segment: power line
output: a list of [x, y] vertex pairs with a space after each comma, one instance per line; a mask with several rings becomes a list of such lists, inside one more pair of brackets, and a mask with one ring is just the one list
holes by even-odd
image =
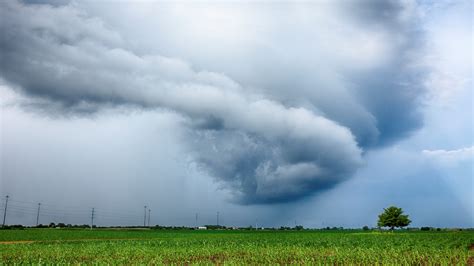
[[[43, 213], [43, 209], [45, 211], [64, 213], [90, 213], [90, 209], [87, 209], [82, 206], [64, 205], [51, 204], [42, 202], [41, 205], [41, 213]], [[9, 208], [14, 205], [10, 203], [16, 203], [15, 206], [24, 209], [28, 209], [32, 210], [37, 211], [37, 202], [33, 202], [16, 200], [9, 199]], [[103, 213], [118, 214], [122, 216], [127, 216], [131, 218], [135, 218], [138, 212], [131, 212], [127, 211], [128, 214], [124, 214], [123, 212], [119, 211], [115, 211], [107, 210], [99, 208], [95, 208], [95, 211], [100, 211]], [[4, 204], [0, 204], [1, 208], [3, 208]], [[120, 205], [116, 205], [117, 207]], [[122, 206], [119, 207], [122, 208]]]
[[93, 229], [94, 215], [94, 208], [92, 208], [91, 219], [91, 231]]
[[[68, 210], [72, 209], [76, 209], [84, 210], [84, 208], [83, 206], [65, 205], [60, 205], [48, 203], [42, 202], [42, 205], [53, 207], [57, 209], [58, 205], [61, 208], [67, 208]], [[10, 203], [11, 202], [27, 205], [33, 206], [37, 204], [37, 202], [24, 201], [14, 200], [10, 199]]]
[[[41, 203], [42, 207], [41, 210], [49, 211], [51, 212], [70, 213], [86, 213], [90, 212], [84, 209], [82, 210], [70, 210], [53, 208], [49, 208], [47, 204], [46, 207], [44, 203]], [[19, 209], [37, 211], [37, 203], [29, 205], [24, 206], [26, 205], [19, 204], [14, 201], [9, 200], [13, 203], [10, 203], [9, 201], [9, 207], [14, 207]]]
[[6, 194], [6, 199], [4, 211], [4, 214], [2, 226], [3, 227], [5, 226], [6, 216], [7, 209], [9, 196], [7, 195]]
[[[83, 217], [83, 213], [79, 213], [63, 212], [59, 212], [43, 209], [45, 208], [41, 208], [41, 214], [47, 214], [59, 216], [68, 216]], [[25, 208], [14, 206], [12, 206], [8, 205], [9, 209], [16, 210], [25, 213], [33, 214], [37, 214], [37, 208], [33, 209], [34, 208]]]
[[[96, 220], [101, 221], [113, 221], [122, 223], [133, 224], [137, 224], [137, 217], [124, 216], [116, 215], [102, 214], [101, 212], [97, 212], [97, 208], [94, 208], [94, 223]], [[48, 217], [54, 220], [62, 220], [71, 218], [74, 219], [80, 219], [85, 217], [81, 214], [69, 214], [43, 211], [43, 208], [41, 208], [40, 213], [41, 217]], [[10, 206], [10, 203], [8, 206], [8, 213], [10, 214], [29, 215], [33, 216], [33, 215], [37, 216], [37, 210], [27, 209]], [[90, 209], [89, 213], [92, 211]]]
[[150, 228], [150, 218], [151, 214], [149, 213], [151, 213], [151, 209], [148, 209], [148, 225]]
[[[37, 209], [35, 210], [26, 209], [14, 207], [9, 205], [8, 208], [8, 213], [15, 211], [19, 213], [28, 214], [30, 214], [36, 216], [37, 214]], [[47, 214], [57, 216], [75, 216], [79, 217], [80, 216], [66, 213], [58, 213], [45, 211], [41, 210], [41, 215]]]
[[[70, 216], [83, 217], [85, 210], [74, 211], [68, 210], [70, 211], [65, 211], [47, 208], [44, 208], [44, 204], [42, 202], [41, 205], [40, 214], [47, 214], [65, 216]], [[108, 211], [95, 208], [95, 213], [99, 213], [101, 216], [118, 217], [125, 218], [136, 219], [136, 215], [130, 215], [118, 212]], [[12, 205], [9, 201], [8, 210], [13, 209], [27, 213], [37, 214], [39, 208], [30, 206], [24, 206]], [[90, 210], [86, 212], [90, 213]]]
[[36, 221], [36, 225], [37, 227], [39, 223], [39, 219], [40, 209], [41, 203], [38, 203], [37, 217]]
[[[42, 219], [52, 219], [55, 223], [58, 221], [65, 222], [70, 219], [79, 220], [87, 219], [87, 213], [89, 213], [91, 226], [98, 221], [111, 221], [115, 223], [133, 224], [137, 224], [137, 215], [129, 212], [125, 209], [111, 210], [97, 208], [93, 207], [93, 215], [91, 209], [88, 210], [83, 207], [72, 207], [70, 208], [55, 204], [48, 204], [43, 202], [39, 203], [17, 200], [12, 200], [9, 195], [4, 202], [0, 202], [0, 209], [4, 209], [4, 221], [2, 227], [6, 222], [6, 214], [12, 214], [16, 217], [21, 217], [30, 216], [37, 226], [40, 224], [40, 215]], [[145, 204], [144, 209], [144, 226], [151, 226], [151, 209], [148, 209], [148, 218], [146, 211], [148, 207]]]
[[146, 227], [146, 213], [147, 207], [145, 204], [144, 209], [144, 227]]
[[[64, 205], [50, 204], [42, 202], [41, 205], [41, 210], [49, 210], [53, 212], [69, 213], [73, 212], [74, 213], [80, 212], [85, 213], [90, 213], [90, 209], [88, 210], [83, 207], [77, 206], [68, 205], [68, 206]], [[9, 199], [9, 207], [13, 205], [10, 203], [16, 203], [14, 206], [27, 209], [36, 210], [37, 202], [32, 202], [15, 200]], [[99, 210], [102, 212], [105, 212], [113, 214], [121, 214], [123, 217], [123, 212], [117, 211], [107, 210], [99, 208], [95, 208], [96, 211]], [[131, 212], [127, 211], [127, 213], [133, 213], [125, 216], [136, 217], [137, 212]], [[3, 208], [4, 204], [2, 203], [0, 206]]]
[[136, 218], [136, 216], [141, 214], [142, 213], [132, 212], [127, 211], [127, 213], [132, 213], [130, 214], [124, 214], [124, 213], [119, 211], [115, 211], [105, 210], [100, 208], [96, 208], [96, 210], [100, 211], [101, 213], [105, 213], [113, 215], [117, 215], [133, 217]]

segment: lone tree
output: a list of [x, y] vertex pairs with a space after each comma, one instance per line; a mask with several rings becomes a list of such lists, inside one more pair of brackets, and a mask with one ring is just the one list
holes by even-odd
[[384, 209], [384, 212], [379, 215], [378, 226], [381, 227], [388, 227], [392, 230], [396, 227], [402, 228], [403, 227], [408, 226], [411, 222], [411, 221], [408, 217], [408, 215], [404, 215], [402, 209], [394, 206], [390, 206], [389, 208]]

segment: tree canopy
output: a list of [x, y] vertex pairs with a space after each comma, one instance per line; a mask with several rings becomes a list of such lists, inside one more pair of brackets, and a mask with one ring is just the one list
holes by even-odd
[[394, 206], [391, 206], [383, 210], [385, 211], [379, 215], [378, 226], [381, 227], [389, 227], [393, 230], [396, 227], [403, 227], [408, 226], [411, 222], [411, 221], [408, 217], [408, 215], [404, 215], [402, 209]]

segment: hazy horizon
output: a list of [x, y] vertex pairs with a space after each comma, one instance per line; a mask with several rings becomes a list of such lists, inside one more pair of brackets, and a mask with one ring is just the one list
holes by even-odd
[[251, 1], [211, 2], [15, 0], [0, 2], [0, 150], [0, 212], [3, 216], [5, 196], [9, 195], [7, 224], [35, 225], [38, 203], [42, 204], [40, 223], [86, 224], [90, 222], [90, 210], [95, 207], [95, 225], [143, 225], [144, 205], [151, 210], [150, 224], [194, 226], [197, 212], [199, 225], [215, 224], [218, 211], [220, 225], [275, 227], [301, 225], [312, 228], [376, 226], [377, 215], [390, 205], [401, 207], [412, 220], [411, 227], [474, 227], [473, 178], [474, 153], [473, 84], [473, 4], [469, 1], [370, 1], [255, 2]]

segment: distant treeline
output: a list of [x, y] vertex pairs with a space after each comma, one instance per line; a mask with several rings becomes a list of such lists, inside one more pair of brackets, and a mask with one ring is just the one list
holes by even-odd
[[[251, 226], [245, 227], [232, 227], [217, 225], [206, 225], [202, 227], [170, 226], [165, 226], [157, 225], [149, 227], [137, 226], [99, 226], [93, 225], [92, 228], [109, 229], [125, 229], [170, 230], [243, 230], [251, 230], [284, 231], [300, 231], [302, 230], [321, 231], [378, 231], [382, 229], [376, 227], [372, 228], [365, 226], [361, 228], [328, 227], [320, 228], [305, 228], [300, 225], [293, 227], [288, 227], [282, 226], [278, 228], [274, 227], [262, 227], [256, 228]], [[40, 224], [37, 226], [11, 225], [6, 225], [0, 229], [14, 229], [37, 228], [50, 228], [91, 229], [90, 225], [86, 224], [78, 225], [79, 224], [51, 223], [47, 225]], [[474, 228], [446, 228], [424, 227], [408, 227], [410, 228], [399, 229], [396, 231], [470, 231], [474, 231]]]

